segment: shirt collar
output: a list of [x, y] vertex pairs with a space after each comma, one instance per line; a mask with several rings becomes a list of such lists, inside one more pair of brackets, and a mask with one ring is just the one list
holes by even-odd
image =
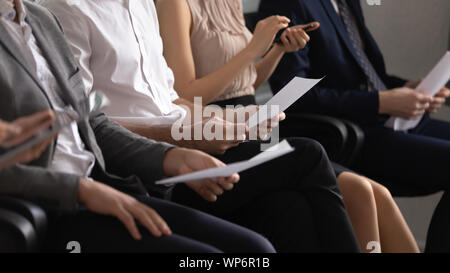
[[6, 0], [0, 0], [0, 18], [7, 20], [14, 20], [18, 15], [19, 17], [19, 21], [20, 23], [24, 22], [24, 21], [26, 17], [26, 12], [24, 8], [22, 0], [14, 0], [14, 3], [16, 8], [14, 8], [14, 5], [10, 2]]

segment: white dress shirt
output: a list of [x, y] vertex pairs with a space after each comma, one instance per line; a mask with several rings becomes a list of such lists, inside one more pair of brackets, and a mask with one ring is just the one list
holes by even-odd
[[88, 92], [100, 91], [107, 95], [111, 103], [102, 110], [113, 120], [148, 125], [169, 125], [186, 116], [185, 110], [172, 102], [179, 98], [173, 87], [174, 83], [174, 76], [163, 57], [163, 44], [159, 32], [159, 25], [153, 0], [103, 0], [99, 1], [85, 0], [45, 0], [41, 2], [59, 18], [72, 50], [79, 64]]
[[[21, 0], [15, 0], [16, 13], [12, 4], [6, 0], [0, 0], [0, 23], [4, 25], [14, 42], [19, 46], [18, 50], [21, 50], [27, 62], [34, 70], [52, 105], [55, 110], [62, 110], [66, 104], [61, 100], [59, 87], [52, 73], [46, 60], [37, 44], [31, 28], [26, 21], [26, 11]], [[58, 135], [56, 148], [51, 166], [49, 166], [49, 170], [78, 175], [81, 177], [88, 177], [95, 163], [95, 156], [90, 152], [85, 149], [85, 145], [81, 139], [76, 122], [74, 122], [69, 126], [65, 127]], [[14, 22], [15, 16], [18, 16], [19, 24]], [[11, 12], [5, 12], [9, 8]]]

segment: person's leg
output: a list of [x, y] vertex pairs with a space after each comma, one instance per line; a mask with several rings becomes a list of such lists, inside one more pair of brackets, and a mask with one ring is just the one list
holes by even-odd
[[52, 251], [65, 251], [67, 243], [71, 241], [80, 242], [81, 252], [156, 252], [163, 253], [167, 252], [188, 253], [216, 253], [224, 251], [231, 252], [274, 252], [273, 248], [267, 240], [261, 236], [248, 230], [206, 214], [159, 199], [143, 197], [138, 199], [153, 208], [164, 218], [173, 231], [172, 235], [158, 238], [154, 237], [143, 227], [139, 226], [143, 238], [138, 241], [134, 240], [120, 221], [112, 217], [99, 215], [90, 212], [85, 209], [81, 209], [74, 215], [55, 216], [51, 217], [51, 228], [48, 249]]
[[[409, 133], [395, 132], [386, 128], [378, 127], [366, 129], [366, 138], [364, 146], [356, 168], [360, 172], [367, 176], [381, 183], [389, 189], [393, 195], [408, 196], [418, 196], [425, 195], [448, 189], [450, 184], [450, 172], [448, 172], [448, 162], [447, 155], [450, 154], [450, 141], [430, 136], [420, 135], [420, 133], [425, 133], [424, 127], [416, 132]], [[434, 244], [435, 245], [447, 246], [447, 251], [450, 251], [450, 238], [441, 233], [445, 230], [450, 230], [450, 221], [447, 220], [450, 213], [450, 203], [446, 202], [442, 199], [440, 204], [434, 214], [432, 223], [429, 229], [428, 236], [431, 238], [437, 238], [448, 239], [448, 241]], [[432, 133], [431, 126], [425, 131], [431, 135]], [[433, 247], [426, 246], [428, 251], [432, 251]], [[435, 241], [430, 238], [429, 242]]]
[[442, 121], [433, 119], [426, 117], [425, 117], [423, 121], [414, 129], [410, 132], [413, 134], [426, 136], [444, 140], [450, 141], [450, 122]]
[[344, 202], [351, 220], [352, 225], [355, 231], [362, 252], [370, 252], [367, 248], [368, 243], [373, 241], [380, 242], [380, 237], [379, 224], [377, 214], [377, 205], [372, 187], [369, 181], [354, 173], [348, 172], [342, 172], [338, 177], [338, 183], [343, 195]]
[[434, 213], [428, 232], [425, 253], [446, 253], [450, 252], [450, 218], [449, 214], [450, 202], [450, 196], [449, 192], [446, 192], [441, 199]]
[[153, 198], [138, 199], [147, 204], [158, 212], [168, 224], [174, 232], [181, 235], [207, 244], [215, 247], [225, 252], [232, 253], [271, 253], [276, 251], [268, 240], [261, 235], [250, 230], [232, 223], [207, 214], [175, 203]]
[[[446, 192], [442, 198], [435, 211], [428, 232], [426, 248], [426, 252], [450, 252], [450, 237], [448, 234], [448, 230], [450, 230], [450, 219], [449, 215], [450, 211], [450, 195]], [[448, 122], [431, 119], [426, 117], [411, 133], [413, 134], [420, 135], [443, 140], [450, 144], [450, 123]], [[441, 153], [436, 155], [442, 163], [448, 162], [447, 156], [448, 154], [448, 150], [446, 150]], [[447, 183], [450, 183], [449, 177], [447, 174]], [[445, 169], [442, 170], [448, 174], [449, 172]]]
[[[238, 211], [227, 217], [225, 219], [238, 223], [252, 230], [256, 230], [265, 235], [274, 246], [277, 252], [286, 253], [313, 253], [320, 252], [319, 242], [311, 211], [310, 204], [302, 193], [291, 191], [267, 193], [257, 198], [247, 205]], [[290, 236], [280, 236], [280, 234], [286, 234]], [[254, 213], [256, 212], [264, 212], [262, 213]]]
[[68, 247], [70, 241], [78, 243], [80, 247], [79, 251], [83, 253], [104, 253], [127, 252], [145, 252], [168, 253], [221, 253], [222, 251], [212, 246], [186, 237], [175, 233], [169, 236], [158, 238], [154, 237], [148, 232], [139, 226], [142, 235], [142, 239], [138, 241], [133, 239], [128, 231], [120, 221], [113, 217], [100, 215], [92, 213], [82, 208], [74, 214], [57, 216], [51, 217], [46, 243], [45, 251], [52, 252], [68, 252], [73, 249]]
[[418, 253], [419, 251], [416, 241], [401, 212], [391, 194], [387, 188], [370, 179], [363, 177], [365, 179], [369, 182], [372, 188], [376, 203], [376, 207], [382, 252], [389, 253]]
[[[312, 220], [317, 232], [321, 251], [336, 252], [358, 252], [359, 248], [338, 187], [334, 173], [326, 154], [320, 144], [309, 139], [293, 138], [288, 141], [295, 148], [294, 152], [241, 173], [241, 180], [232, 191], [227, 192], [214, 203], [207, 203], [191, 192], [184, 186], [176, 186], [174, 193], [174, 199], [190, 206], [201, 209], [216, 215], [227, 215], [237, 212], [248, 204], [252, 203], [257, 197], [275, 191], [293, 191], [302, 193], [308, 201], [313, 215]], [[223, 156], [218, 158], [228, 163], [248, 159], [260, 152], [260, 142], [249, 142], [230, 150]], [[297, 234], [288, 234], [280, 233], [279, 236], [297, 236]], [[297, 212], [292, 211], [292, 217], [301, 217]], [[256, 211], [255, 214], [264, 212]]]

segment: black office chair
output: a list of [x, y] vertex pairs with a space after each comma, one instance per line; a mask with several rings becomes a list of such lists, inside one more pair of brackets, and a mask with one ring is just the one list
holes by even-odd
[[[352, 166], [358, 155], [364, 142], [364, 133], [358, 125], [350, 121], [323, 115], [315, 114], [289, 114], [288, 117], [295, 118], [298, 122], [298, 127], [300, 135], [306, 137], [314, 139], [320, 142], [326, 150], [331, 160], [346, 166]], [[259, 17], [257, 12], [245, 13], [246, 26], [253, 32]]]
[[30, 202], [15, 198], [2, 196], [4, 197], [0, 197], [0, 252], [36, 252], [41, 248], [44, 242], [47, 229], [47, 219], [46, 214], [42, 208]]

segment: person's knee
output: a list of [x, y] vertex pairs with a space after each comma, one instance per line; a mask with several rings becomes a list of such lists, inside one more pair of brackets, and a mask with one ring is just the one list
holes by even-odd
[[344, 172], [338, 178], [338, 182], [342, 192], [344, 199], [344, 201], [348, 209], [354, 211], [358, 211], [363, 214], [365, 210], [373, 210], [373, 206], [375, 203], [374, 191], [370, 182], [367, 178], [352, 173]]
[[245, 244], [246, 251], [244, 252], [257, 253], [276, 253], [275, 249], [270, 241], [266, 238], [258, 233], [252, 232], [252, 233], [245, 237], [245, 239], [241, 241], [243, 245]]
[[305, 152], [313, 154], [321, 155], [325, 153], [326, 153], [322, 145], [317, 141], [312, 139], [296, 137], [297, 138], [289, 138], [288, 141], [289, 142], [291, 146], [295, 147], [299, 152]]
[[375, 198], [377, 202], [379, 208], [381, 208], [392, 207], [392, 206], [394, 202], [391, 192], [385, 187], [383, 185], [377, 184], [373, 186]]

